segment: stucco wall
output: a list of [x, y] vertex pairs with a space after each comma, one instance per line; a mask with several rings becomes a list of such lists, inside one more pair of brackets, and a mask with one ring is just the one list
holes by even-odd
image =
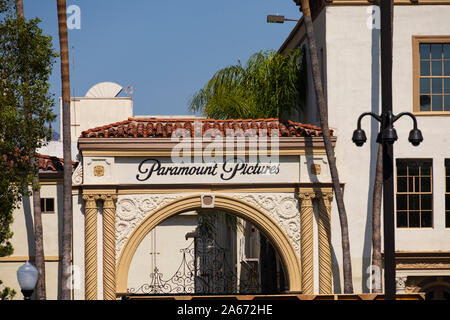
[[[381, 113], [379, 49], [379, 30], [367, 28], [367, 22], [370, 17], [367, 6], [332, 6], [326, 8], [327, 78], [329, 117], [330, 127], [335, 128], [338, 141], [335, 149], [340, 178], [345, 184], [345, 201], [349, 224], [355, 292], [367, 291], [366, 281], [371, 252], [371, 204], [376, 156], [378, 146], [375, 142], [379, 124], [374, 120], [365, 119], [362, 124], [369, 141], [361, 148], [356, 147], [351, 140], [358, 116], [365, 111]], [[444, 228], [444, 158], [450, 158], [447, 137], [450, 130], [450, 118], [446, 116], [438, 117], [418, 117], [418, 123], [425, 140], [419, 147], [413, 147], [407, 140], [412, 124], [410, 119], [402, 119], [395, 124], [400, 139], [395, 143], [394, 154], [395, 158], [424, 158], [433, 159], [434, 188], [434, 227], [430, 229], [396, 229], [396, 251], [449, 251], [450, 230]], [[450, 6], [396, 6], [394, 10], [393, 113], [407, 111], [412, 112], [412, 35], [439, 35], [448, 34], [450, 29]], [[342, 261], [340, 230], [337, 210], [334, 204], [332, 217], [333, 241], [337, 261]]]
[[[8, 257], [0, 258], [0, 278], [6, 286], [16, 290], [17, 294], [14, 299], [23, 299], [17, 279], [17, 269], [31, 257], [34, 258], [35, 254], [34, 235], [34, 218], [31, 210], [32, 206], [32, 197], [25, 197], [19, 207], [13, 212], [14, 221], [11, 226], [11, 230], [14, 234], [12, 241], [14, 251], [12, 255]], [[60, 263], [58, 262], [62, 231], [62, 185], [58, 184], [45, 184], [41, 186], [41, 198], [55, 198], [55, 213], [42, 214], [43, 235], [44, 245], [44, 252], [46, 260], [46, 283], [47, 299], [58, 299], [58, 278]]]
[[[77, 141], [82, 131], [104, 125], [126, 120], [133, 115], [133, 102], [132, 98], [126, 98], [122, 97], [114, 98], [92, 98], [83, 97], [79, 98], [73, 98], [71, 101], [71, 122], [72, 126], [71, 131], [72, 134], [71, 141]], [[60, 108], [62, 108], [62, 100], [60, 100]]]

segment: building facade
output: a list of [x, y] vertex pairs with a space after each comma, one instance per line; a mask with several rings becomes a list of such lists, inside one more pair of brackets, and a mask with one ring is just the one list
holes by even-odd
[[[57, 299], [61, 285], [71, 285], [74, 299], [115, 299], [126, 294], [262, 293], [273, 292], [333, 293], [330, 215], [332, 192], [320, 127], [276, 119], [242, 120], [216, 120], [188, 117], [138, 116], [82, 131], [74, 151], [73, 193], [73, 230], [72, 277], [69, 284], [62, 284], [60, 279], [62, 196], [62, 162], [50, 172], [45, 165], [41, 174], [43, 206], [44, 244], [48, 299]], [[0, 258], [0, 276], [8, 286], [20, 291], [16, 277], [17, 268], [27, 260], [33, 260], [33, 242], [31, 210], [25, 199], [23, 206], [15, 211], [13, 246], [17, 249], [11, 257]], [[94, 107], [101, 114], [108, 113], [108, 99], [114, 101], [118, 98], [110, 93], [95, 98], [103, 101]], [[60, 143], [54, 142], [39, 152], [59, 153]], [[204, 227], [212, 216], [212, 235], [205, 236]], [[82, 117], [72, 119], [75, 124], [84, 126], [85, 122]], [[86, 121], [98, 121], [85, 114]], [[123, 108], [127, 113], [128, 107], [126, 99]], [[41, 156], [56, 161], [56, 157]]]
[[[450, 152], [448, 145], [450, 122], [450, 19], [450, 1], [395, 1], [393, 31], [393, 113], [411, 112], [417, 117], [418, 125], [424, 136], [424, 142], [418, 147], [414, 147], [406, 140], [413, 125], [409, 118], [403, 118], [394, 124], [400, 139], [394, 144], [396, 209], [396, 232], [397, 292], [409, 292], [426, 291], [429, 297], [449, 298], [450, 286], [450, 251], [449, 196], [450, 186], [448, 177]], [[368, 143], [360, 149], [352, 143], [352, 135], [358, 116], [364, 112], [381, 113], [380, 46], [380, 25], [379, 8], [370, 1], [335, 1], [317, 1], [312, 12], [324, 87], [328, 108], [328, 120], [339, 139], [335, 149], [340, 179], [345, 185], [344, 199], [348, 215], [355, 291], [368, 292], [373, 284], [369, 281], [371, 260], [371, 233], [372, 197], [378, 145], [375, 141], [379, 126], [377, 121], [364, 119], [362, 125], [368, 137]], [[300, 113], [298, 120], [314, 124], [318, 122], [312, 76], [308, 70], [308, 101], [306, 109]], [[285, 52], [307, 44], [303, 20], [300, 20], [278, 51]], [[332, 214], [333, 246], [337, 262], [342, 260], [337, 220], [337, 210], [333, 205]]]
[[[163, 291], [155, 293], [177, 293], [169, 290], [169, 281], [142, 283], [143, 279], [153, 280], [160, 275], [152, 272], [151, 279], [147, 277], [149, 257], [144, 254], [151, 245], [151, 237], [157, 227], [170, 221], [169, 231], [160, 233], [167, 241], [185, 243], [190, 236], [185, 233], [195, 226], [187, 222], [181, 227], [181, 223], [168, 219], [177, 216], [186, 220], [193, 211], [206, 216], [218, 211], [234, 215], [256, 227], [274, 248], [283, 270], [284, 278], [282, 292], [332, 293], [330, 230], [329, 210], [332, 193], [320, 128], [293, 122], [274, 119], [244, 120], [130, 118], [124, 121], [84, 131], [77, 143], [83, 159], [79, 170], [73, 173], [77, 180], [74, 211], [74, 242], [85, 245], [74, 247], [74, 264], [82, 268], [85, 279], [80, 298], [99, 299], [100, 290], [103, 298], [110, 299], [135, 291], [143, 285], [156, 286]], [[244, 243], [235, 248], [245, 252], [231, 262], [231, 266], [240, 274], [254, 262]], [[199, 264], [199, 273], [190, 280], [196, 282], [191, 292], [184, 287], [178, 293], [198, 293], [199, 283], [206, 280], [203, 271], [209, 264]], [[222, 288], [214, 293], [237, 293], [246, 291]], [[251, 240], [245, 234], [239, 237], [233, 236], [236, 242]], [[225, 275], [224, 260], [220, 260], [219, 275]], [[172, 263], [172, 274], [178, 271], [179, 263]], [[239, 278], [235, 286], [243, 285], [243, 278]], [[261, 149], [262, 139], [268, 149]], [[201, 241], [194, 244], [200, 247]]]
[[[189, 117], [133, 116], [131, 99], [118, 96], [120, 86], [111, 83], [93, 87], [87, 97], [73, 99], [74, 158], [79, 162], [73, 173], [73, 273], [72, 286], [74, 299], [115, 299], [130, 293], [154, 294], [159, 293], [196, 293], [205, 283], [216, 292], [246, 292], [242, 288], [256, 270], [259, 289], [275, 280], [278, 291], [310, 294], [343, 293], [341, 236], [338, 212], [333, 196], [330, 177], [317, 114], [311, 72], [308, 68], [308, 94], [306, 108], [300, 110], [294, 122], [271, 119], [222, 121]], [[393, 113], [413, 112], [425, 139], [419, 147], [413, 147], [406, 141], [413, 124], [406, 118], [395, 123], [399, 139], [394, 146], [395, 166], [396, 277], [398, 293], [426, 292], [430, 299], [448, 299], [450, 286], [450, 151], [448, 144], [450, 121], [450, 1], [395, 1], [393, 45]], [[358, 116], [364, 112], [381, 113], [380, 81], [379, 10], [371, 1], [315, 1], [312, 14], [335, 152], [348, 218], [354, 289], [356, 293], [369, 293], [373, 287], [384, 284], [372, 282], [371, 273], [383, 271], [371, 268], [372, 197], [377, 150], [378, 122], [363, 120], [363, 127], [370, 141], [359, 149], [351, 141]], [[58, 222], [62, 213], [61, 181], [54, 176], [42, 189], [42, 198], [54, 198], [55, 215], [43, 216], [49, 298], [58, 298], [60, 226]], [[0, 278], [17, 290], [15, 275], [18, 266], [33, 256], [27, 207], [25, 203], [15, 214], [13, 245], [17, 248], [13, 256], [0, 259]], [[301, 19], [279, 49], [281, 53], [307, 45], [304, 23]], [[215, 216], [216, 238], [210, 243], [202, 238], [199, 223], [202, 216]], [[229, 268], [222, 258], [220, 268], [215, 260], [200, 262], [200, 252], [223, 252], [218, 249], [225, 249]], [[222, 285], [216, 279], [232, 268], [232, 276], [239, 275], [231, 287]], [[232, 224], [242, 223], [243, 228], [228, 229], [224, 213], [237, 217]], [[259, 150], [261, 138], [268, 148]], [[44, 210], [53, 204], [44, 201]], [[59, 149], [56, 144], [46, 150]], [[267, 261], [276, 261], [271, 267]]]
[[[46, 287], [48, 299], [57, 299], [59, 295], [60, 281], [60, 262], [62, 238], [63, 182], [63, 160], [59, 158], [45, 155], [40, 155], [39, 162], [39, 171], [42, 219], [43, 233], [44, 257], [46, 272]], [[33, 262], [35, 258], [35, 252], [33, 202], [31, 195], [30, 197], [24, 197], [18, 208], [14, 210], [13, 217], [14, 220], [11, 226], [11, 230], [14, 234], [12, 240], [14, 251], [12, 255], [0, 258], [0, 278], [5, 285], [13, 289], [17, 292], [15, 299], [22, 299], [16, 273], [18, 268], [27, 261]]]

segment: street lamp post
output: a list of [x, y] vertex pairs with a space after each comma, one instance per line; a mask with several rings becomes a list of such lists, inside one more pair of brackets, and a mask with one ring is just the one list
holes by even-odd
[[33, 292], [37, 282], [38, 274], [38, 270], [32, 264], [27, 261], [25, 264], [20, 267], [17, 271], [17, 277], [19, 284], [21, 288], [21, 291], [24, 296], [24, 300], [31, 300], [31, 296]]
[[385, 300], [394, 300], [396, 288], [395, 277], [395, 237], [394, 214], [394, 199], [393, 176], [393, 144], [398, 138], [396, 131], [393, 125], [395, 121], [406, 115], [412, 118], [413, 122], [413, 129], [410, 131], [408, 140], [414, 146], [418, 146], [423, 140], [422, 133], [417, 127], [417, 121], [414, 115], [408, 112], [403, 112], [397, 115], [395, 115], [389, 110], [383, 112], [380, 116], [370, 112], [363, 113], [359, 116], [356, 129], [353, 134], [352, 141], [359, 147], [363, 145], [367, 139], [365, 133], [361, 128], [361, 121], [364, 116], [371, 116], [381, 123], [381, 131], [378, 135], [377, 142], [382, 143], [383, 151], [383, 204], [384, 212], [383, 216], [384, 234], [384, 251], [385, 283]]
[[281, 23], [281, 24], [285, 22], [286, 21], [294, 21], [296, 22], [300, 20], [296, 19], [293, 19], [285, 18], [285, 16], [279, 15], [267, 15], [267, 23]]
[[381, 123], [381, 131], [378, 136], [377, 142], [382, 144], [383, 157], [382, 161], [383, 173], [383, 205], [384, 245], [385, 292], [385, 299], [390, 300], [395, 299], [396, 284], [395, 281], [395, 240], [394, 209], [393, 152], [393, 144], [397, 139], [397, 135], [393, 126], [394, 122], [404, 115], [408, 115], [413, 119], [414, 127], [409, 136], [409, 141], [415, 146], [419, 145], [423, 139], [421, 132], [417, 128], [417, 122], [415, 118], [411, 113], [405, 112], [395, 116], [392, 112], [392, 79], [393, 15], [393, 0], [383, 0], [379, 2], [380, 10], [381, 32], [381, 82], [382, 112], [381, 117], [372, 113], [363, 113], [358, 120], [358, 127], [354, 132], [352, 140], [358, 146], [362, 146], [366, 140], [365, 134], [360, 125], [361, 120], [365, 115], [369, 115], [373, 117]]

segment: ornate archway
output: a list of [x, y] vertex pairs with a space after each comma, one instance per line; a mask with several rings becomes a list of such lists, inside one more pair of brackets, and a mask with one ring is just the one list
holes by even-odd
[[[279, 254], [285, 268], [285, 270], [290, 292], [297, 292], [301, 291], [301, 271], [300, 260], [287, 235], [277, 222], [265, 212], [241, 200], [222, 195], [215, 195], [214, 204], [214, 208], [219, 209], [248, 220], [261, 230], [271, 242]], [[149, 216], [137, 226], [122, 249], [116, 267], [116, 293], [125, 293], [127, 289], [128, 272], [134, 255], [139, 245], [148, 233], [152, 229], [165, 220], [173, 216], [183, 212], [202, 208], [201, 195], [191, 195], [177, 199], [162, 207], [157, 211]]]

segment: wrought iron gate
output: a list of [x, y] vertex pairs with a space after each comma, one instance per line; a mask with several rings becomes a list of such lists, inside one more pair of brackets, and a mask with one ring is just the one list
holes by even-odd
[[[181, 257], [181, 262], [175, 273], [170, 277], [166, 278], [159, 268], [155, 267], [150, 275], [150, 281], [137, 288], [129, 288], [127, 293], [136, 294], [214, 294], [247, 293], [260, 293], [261, 291], [259, 272], [257, 264], [252, 265], [238, 261], [235, 263], [230, 263], [230, 257], [229, 250], [220, 247], [215, 240], [207, 238], [195, 238], [188, 247], [180, 249]], [[241, 263], [241, 273], [238, 274], [237, 263]]]

